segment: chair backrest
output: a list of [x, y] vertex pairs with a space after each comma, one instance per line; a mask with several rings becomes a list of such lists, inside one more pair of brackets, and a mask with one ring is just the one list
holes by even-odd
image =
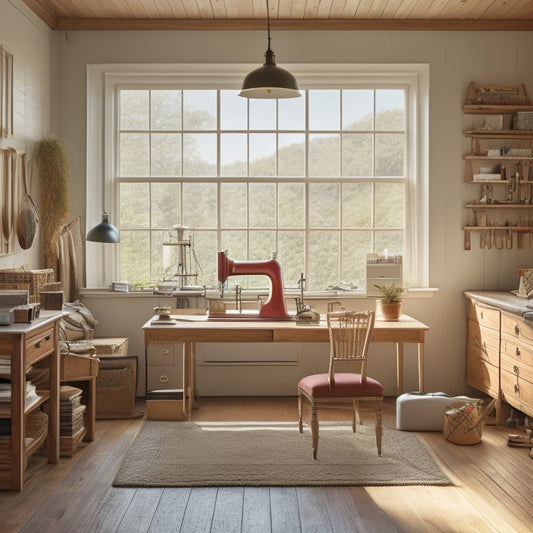
[[334, 385], [335, 364], [340, 361], [350, 363], [351, 368], [350, 371], [354, 371], [354, 366], [358, 366], [357, 372], [365, 379], [366, 373], [366, 361], [370, 340], [374, 325], [375, 315], [375, 311], [339, 311], [327, 313], [327, 319], [330, 342], [330, 353], [329, 374], [330, 386]]

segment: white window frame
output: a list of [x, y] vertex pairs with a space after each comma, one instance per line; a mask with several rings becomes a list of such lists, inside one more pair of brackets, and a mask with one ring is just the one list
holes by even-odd
[[[340, 89], [363, 85], [384, 88], [401, 84], [408, 88], [409, 100], [406, 107], [409, 128], [406, 133], [409, 188], [406, 209], [406, 241], [408, 245], [404, 253], [404, 267], [407, 283], [412, 287], [429, 288], [429, 64], [288, 64], [284, 66], [296, 76], [301, 89]], [[197, 89], [216, 84], [216, 88], [234, 90], [239, 88], [245, 75], [258, 65], [242, 64], [100, 64], [87, 66], [87, 177], [86, 199], [87, 229], [101, 222], [102, 213], [106, 210], [112, 223], [118, 210], [117, 199], [113, 195], [116, 163], [113, 148], [116, 144], [114, 123], [116, 87], [128, 84], [177, 84], [184, 89]], [[106, 287], [118, 277], [118, 257], [116, 245], [87, 243], [86, 256], [86, 286], [91, 288]]]

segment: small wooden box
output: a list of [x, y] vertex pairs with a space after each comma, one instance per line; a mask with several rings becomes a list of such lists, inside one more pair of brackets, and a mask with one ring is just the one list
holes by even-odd
[[129, 338], [119, 337], [115, 338], [99, 338], [91, 339], [90, 342], [96, 349], [96, 355], [117, 355], [124, 356], [128, 354], [128, 348]]
[[63, 291], [42, 291], [40, 294], [40, 301], [42, 309], [53, 310], [62, 310], [63, 302]]
[[173, 421], [185, 420], [185, 417], [183, 407], [183, 400], [146, 400], [146, 416], [148, 420], [175, 420]]

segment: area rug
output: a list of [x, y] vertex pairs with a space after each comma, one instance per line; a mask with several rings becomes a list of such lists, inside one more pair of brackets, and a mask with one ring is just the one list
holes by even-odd
[[209, 422], [146, 421], [126, 454], [112, 485], [116, 487], [179, 487], [210, 486], [371, 486], [404, 485], [450, 485], [450, 481], [416, 434], [384, 428], [382, 457], [377, 456], [373, 424], [358, 425], [356, 434], [351, 433], [351, 425], [321, 423], [317, 461], [313, 459], [310, 428], [306, 427], [303, 434], [299, 434], [297, 423]]

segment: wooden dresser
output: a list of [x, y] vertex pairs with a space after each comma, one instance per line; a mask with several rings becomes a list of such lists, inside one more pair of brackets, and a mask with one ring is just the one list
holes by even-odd
[[529, 301], [515, 296], [508, 292], [483, 292], [465, 292], [468, 299], [468, 313], [466, 367], [466, 383], [496, 399], [496, 415], [498, 424], [505, 424], [504, 405], [509, 405], [528, 415], [533, 417], [533, 319], [522, 318]]
[[[46, 452], [49, 463], [57, 463], [59, 458], [59, 379], [60, 373], [58, 335], [58, 323], [62, 312], [42, 311], [41, 316], [30, 324], [14, 324], [0, 327], [0, 354], [4, 362], [0, 375], [10, 386], [10, 400], [0, 402], [0, 417], [6, 421], [10, 427], [9, 435], [0, 436], [0, 489], [10, 489], [19, 490], [23, 489], [24, 475], [28, 459], [46, 441]], [[27, 382], [30, 375], [37, 385], [35, 396], [29, 397], [27, 393]], [[35, 430], [31, 429], [36, 418], [45, 421]]]

